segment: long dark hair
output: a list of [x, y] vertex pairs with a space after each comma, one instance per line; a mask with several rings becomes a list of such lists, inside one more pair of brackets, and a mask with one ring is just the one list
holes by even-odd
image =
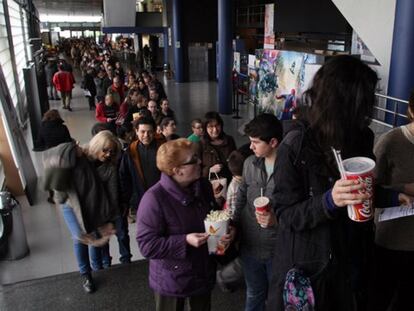
[[377, 75], [371, 68], [358, 59], [350, 56], [336, 56], [329, 60], [319, 69], [314, 78], [311, 88], [304, 93], [304, 100], [306, 104], [311, 106], [308, 119], [310, 127], [315, 134], [318, 143], [322, 150], [327, 151], [332, 146], [345, 152], [350, 149], [355, 142], [357, 142], [363, 132], [369, 124], [375, 100], [375, 88], [378, 80]]

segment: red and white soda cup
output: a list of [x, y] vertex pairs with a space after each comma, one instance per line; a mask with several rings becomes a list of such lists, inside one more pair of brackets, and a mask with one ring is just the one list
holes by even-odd
[[346, 178], [349, 180], [357, 180], [360, 182], [365, 184], [365, 189], [352, 191], [355, 193], [370, 193], [370, 198], [366, 200], [359, 204], [349, 205], [347, 209], [349, 218], [354, 221], [359, 222], [363, 222], [368, 221], [372, 219], [374, 215], [373, 203], [374, 187], [374, 174], [375, 163], [372, 159], [365, 157], [353, 157], [343, 161], [343, 165], [345, 170]]
[[[253, 206], [254, 205], [256, 211], [262, 213], [269, 212], [270, 210], [270, 200], [268, 197], [264, 196], [259, 196], [261, 197], [257, 197], [253, 202]], [[262, 226], [261, 224], [261, 227], [266, 228], [266, 226]]]

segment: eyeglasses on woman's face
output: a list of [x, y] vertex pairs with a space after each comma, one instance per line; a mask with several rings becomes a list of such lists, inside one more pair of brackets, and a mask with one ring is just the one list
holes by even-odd
[[199, 156], [195, 154], [193, 154], [190, 160], [180, 165], [183, 165], [181, 166], [191, 165], [198, 164], [198, 163], [200, 160]]

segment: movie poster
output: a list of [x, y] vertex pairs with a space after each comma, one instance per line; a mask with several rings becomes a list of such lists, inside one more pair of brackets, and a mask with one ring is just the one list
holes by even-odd
[[296, 100], [304, 90], [305, 83], [306, 79], [305, 74], [305, 64], [310, 63], [315, 63], [316, 59], [314, 55], [303, 53], [289, 51], [269, 50], [256, 50], [256, 57], [258, 65], [257, 70], [257, 96], [259, 111], [273, 113], [280, 119], [287, 119], [291, 118], [291, 113], [296, 105]]
[[264, 49], [274, 49], [275, 42], [274, 25], [274, 4], [266, 4], [265, 7], [265, 19], [264, 24], [265, 22], [264, 29]]

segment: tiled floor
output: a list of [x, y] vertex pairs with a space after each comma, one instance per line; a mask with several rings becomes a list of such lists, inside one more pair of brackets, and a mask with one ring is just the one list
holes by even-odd
[[[45, 193], [40, 190], [43, 173], [41, 154], [37, 153], [31, 153], [39, 178], [39, 196], [35, 205], [30, 207], [25, 197], [18, 198], [22, 206], [23, 214], [30, 250], [30, 254], [21, 260], [13, 261], [0, 261], [0, 284], [5, 284], [69, 272], [77, 271], [77, 266], [72, 247], [71, 239], [62, 217], [58, 206], [47, 203]], [[180, 135], [188, 135], [190, 131], [190, 122], [192, 118], [201, 117], [208, 111], [217, 109], [217, 84], [213, 82], [201, 82], [176, 84], [173, 80], [166, 81], [166, 91], [170, 99], [171, 106], [175, 110], [178, 121], [178, 131]], [[60, 109], [60, 102], [51, 101], [51, 108], [58, 108], [70, 131], [73, 138], [85, 144], [91, 137], [90, 130], [95, 121], [93, 112], [89, 111], [87, 101], [77, 83], [73, 93], [74, 97], [72, 102], [73, 112]], [[248, 140], [241, 136], [238, 131], [253, 113], [253, 109], [247, 105], [241, 105], [241, 115], [245, 117], [237, 121], [230, 116], [223, 116], [226, 132], [235, 138], [238, 146]], [[131, 246], [134, 260], [142, 259], [134, 238], [135, 234], [135, 225], [130, 225]], [[118, 263], [118, 245], [115, 237], [113, 237], [110, 244], [113, 263]], [[30, 140], [27, 144], [32, 147]], [[26, 137], [30, 137], [28, 132]]]

